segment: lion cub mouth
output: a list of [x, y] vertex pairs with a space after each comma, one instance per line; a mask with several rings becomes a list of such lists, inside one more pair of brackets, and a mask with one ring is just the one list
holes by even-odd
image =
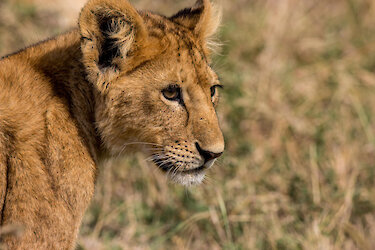
[[177, 166], [172, 162], [160, 159], [156, 157], [153, 160], [157, 167], [163, 171], [171, 181], [180, 184], [184, 186], [192, 186], [201, 184], [204, 179], [206, 170], [210, 167], [210, 166], [206, 164], [195, 168], [189, 169], [187, 169], [182, 166]]
[[158, 159], [154, 159], [153, 161], [162, 171], [166, 173], [171, 172], [178, 173], [191, 174], [198, 173], [202, 172], [208, 168], [206, 165], [202, 165], [202, 166], [191, 169], [186, 169], [188, 170], [182, 169], [182, 170], [177, 166], [171, 162], [166, 163], [164, 162], [163, 164], [163, 160]]
[[[166, 174], [167, 178], [173, 182], [186, 186], [191, 186], [201, 184], [205, 177], [206, 170], [208, 170], [214, 163], [217, 157], [209, 159], [204, 157], [204, 151], [200, 154], [200, 147], [196, 145], [191, 145], [186, 141], [176, 141], [165, 146], [161, 145], [154, 145], [150, 151], [151, 155], [151, 159], [159, 169]], [[198, 153], [194, 151], [193, 147], [197, 149]]]

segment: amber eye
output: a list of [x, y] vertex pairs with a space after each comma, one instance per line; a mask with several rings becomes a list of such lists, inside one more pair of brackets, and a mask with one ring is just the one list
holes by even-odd
[[215, 85], [213, 86], [212, 86], [210, 90], [211, 90], [211, 97], [214, 97], [216, 93], [217, 90], [215, 89], [219, 88], [223, 88], [223, 86], [221, 85]]
[[162, 91], [163, 95], [167, 100], [176, 101], [181, 99], [181, 90], [179, 86], [177, 85], [171, 85]]

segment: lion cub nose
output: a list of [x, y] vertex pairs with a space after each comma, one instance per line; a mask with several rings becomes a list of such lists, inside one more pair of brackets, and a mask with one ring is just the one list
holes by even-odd
[[219, 157], [224, 153], [222, 152], [216, 153], [204, 150], [205, 149], [202, 149], [198, 143], [196, 143], [196, 147], [201, 156], [204, 158], [205, 163], [206, 163]]

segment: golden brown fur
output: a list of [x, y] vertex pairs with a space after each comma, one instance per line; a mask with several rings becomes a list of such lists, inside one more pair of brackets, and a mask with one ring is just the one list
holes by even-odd
[[79, 21], [79, 28], [0, 60], [0, 225], [22, 225], [25, 233], [19, 238], [10, 235], [1, 239], [10, 249], [72, 249], [83, 214], [93, 194], [98, 162], [104, 157], [120, 154], [126, 146], [136, 145], [150, 155], [158, 167], [166, 172], [171, 179], [184, 185], [198, 184], [202, 181], [205, 169], [209, 168], [224, 149], [223, 138], [218, 124], [214, 107], [218, 98], [216, 91], [217, 77], [210, 67], [208, 58], [210, 53], [208, 42], [218, 25], [208, 0], [198, 1], [195, 6], [169, 18], [147, 12], [137, 12], [126, 0], [90, 0], [82, 10]]

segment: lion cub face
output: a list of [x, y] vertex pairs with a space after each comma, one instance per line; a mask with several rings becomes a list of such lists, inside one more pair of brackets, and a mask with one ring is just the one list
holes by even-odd
[[218, 101], [218, 90], [221, 86], [217, 76], [209, 64], [207, 42], [219, 23], [214, 17], [209, 1], [198, 1], [194, 7], [183, 10], [174, 16], [169, 18], [149, 13], [138, 13], [127, 1], [105, 0], [91, 0], [84, 8], [80, 17], [80, 28], [82, 36], [82, 46], [83, 60], [89, 80], [98, 89], [98, 99], [96, 116], [98, 129], [107, 148], [113, 154], [120, 154], [128, 147], [141, 146], [150, 155], [150, 159], [173, 180], [184, 185], [200, 184], [204, 177], [205, 170], [211, 167], [217, 157], [221, 155], [224, 149], [224, 141], [216, 116], [215, 107]]

